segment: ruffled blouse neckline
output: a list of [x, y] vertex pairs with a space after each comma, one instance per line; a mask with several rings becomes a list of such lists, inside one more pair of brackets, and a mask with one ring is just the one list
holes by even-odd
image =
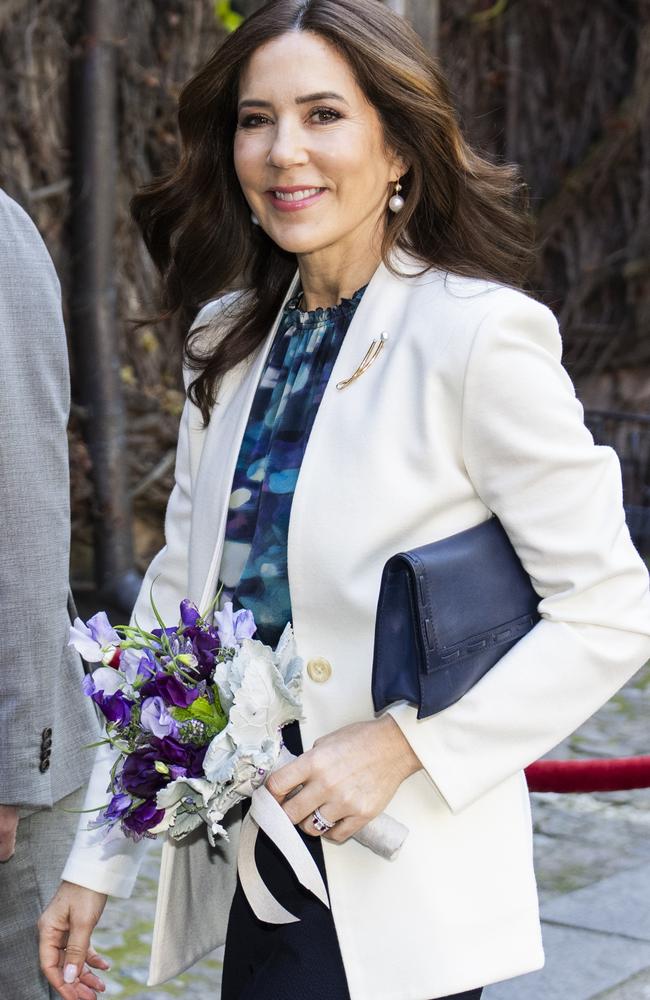
[[317, 307], [312, 310], [301, 310], [298, 305], [302, 295], [302, 290], [298, 289], [297, 293], [286, 302], [285, 313], [295, 313], [292, 319], [302, 325], [330, 320], [341, 314], [345, 314], [350, 311], [355, 309], [366, 288], [368, 282], [358, 289], [349, 297], [343, 297], [339, 303], [328, 307]]

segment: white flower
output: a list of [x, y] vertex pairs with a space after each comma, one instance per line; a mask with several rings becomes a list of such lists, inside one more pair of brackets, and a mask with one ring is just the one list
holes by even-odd
[[157, 792], [156, 799], [156, 804], [159, 809], [168, 809], [176, 807], [180, 804], [183, 798], [188, 797], [192, 798], [197, 805], [202, 804], [205, 808], [215, 792], [214, 784], [203, 778], [181, 777], [169, 783]]
[[98, 612], [85, 623], [78, 616], [70, 628], [70, 637], [68, 645], [72, 645], [88, 663], [100, 662], [110, 663], [121, 640], [117, 632], [112, 628], [105, 612]]
[[244, 640], [235, 658], [243, 675], [242, 683], [235, 695], [229, 718], [228, 729], [233, 740], [239, 747], [260, 747], [268, 738], [279, 742], [279, 729], [299, 715], [299, 703], [289, 692], [268, 648], [251, 640]]
[[227, 727], [212, 740], [205, 755], [203, 766], [207, 779], [216, 786], [226, 784], [238, 787], [255, 773], [262, 772], [266, 774], [273, 768], [279, 752], [279, 745], [277, 739], [267, 739], [259, 746], [238, 747]]

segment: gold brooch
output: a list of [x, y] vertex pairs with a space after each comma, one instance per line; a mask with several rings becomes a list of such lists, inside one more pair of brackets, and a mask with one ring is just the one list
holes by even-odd
[[341, 381], [336, 384], [336, 388], [340, 390], [346, 387], [364, 374], [379, 355], [388, 337], [388, 335], [384, 330], [378, 339], [373, 339], [369, 348], [360, 364], [350, 377]]

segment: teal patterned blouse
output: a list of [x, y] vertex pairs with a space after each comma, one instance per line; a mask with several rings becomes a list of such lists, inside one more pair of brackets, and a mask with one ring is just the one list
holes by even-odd
[[255, 637], [274, 645], [292, 614], [287, 569], [287, 542], [291, 505], [301, 463], [317, 411], [345, 334], [365, 289], [365, 285], [335, 306], [304, 311], [297, 308], [301, 292], [287, 301], [254, 397], [236, 465], [229, 504], [219, 582], [223, 587], [219, 606], [232, 599], [235, 610], [244, 606], [253, 612], [258, 628]]

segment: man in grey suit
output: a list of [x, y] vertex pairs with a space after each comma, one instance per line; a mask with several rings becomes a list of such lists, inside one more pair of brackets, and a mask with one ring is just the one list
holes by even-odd
[[79, 817], [72, 810], [82, 808], [82, 789], [93, 761], [93, 751], [81, 749], [98, 738], [99, 726], [91, 702], [81, 693], [82, 665], [76, 653], [69, 647], [67, 606], [70, 534], [68, 454], [66, 432], [69, 404], [68, 362], [58, 279], [48, 253], [33, 223], [18, 205], [0, 190], [0, 412], [1, 416], [0, 467], [2, 528], [0, 539], [0, 901], [0, 997], [13, 1000], [49, 1000], [54, 997], [39, 969], [36, 923], [40, 913], [57, 886]]

